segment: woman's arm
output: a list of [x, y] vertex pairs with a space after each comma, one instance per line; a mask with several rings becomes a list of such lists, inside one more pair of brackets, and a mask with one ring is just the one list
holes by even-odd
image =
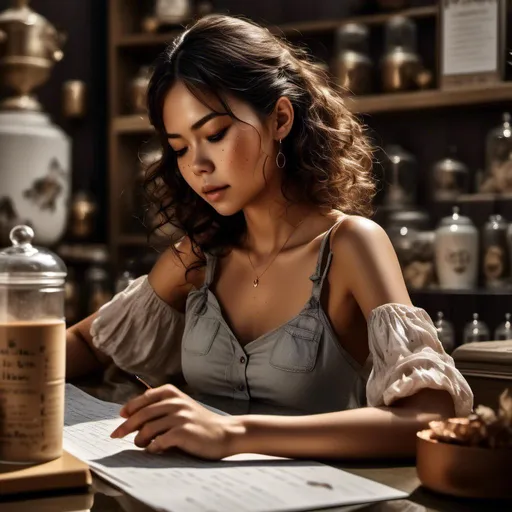
[[[192, 252], [188, 239], [179, 244], [178, 248], [181, 252], [181, 260], [170, 248], [162, 254], [148, 276], [149, 283], [158, 297], [176, 311], [183, 313], [185, 309], [186, 298], [192, 286], [200, 285], [202, 270], [193, 270], [185, 277], [186, 267], [197, 260], [197, 256]], [[99, 312], [95, 313], [67, 329], [66, 340], [66, 378], [80, 377], [101, 369], [110, 362], [111, 358], [94, 346], [91, 330], [92, 323], [98, 318]], [[145, 311], [141, 309], [138, 313], [143, 315]]]
[[442, 391], [424, 389], [413, 396], [396, 401], [392, 407], [369, 407], [331, 413], [296, 417], [292, 416], [264, 416], [252, 415], [231, 417], [230, 440], [230, 453], [258, 453], [270, 455], [297, 458], [352, 458], [356, 459], [406, 457], [411, 457], [415, 455], [416, 432], [426, 427], [430, 421], [453, 416], [453, 403], [449, 394]]

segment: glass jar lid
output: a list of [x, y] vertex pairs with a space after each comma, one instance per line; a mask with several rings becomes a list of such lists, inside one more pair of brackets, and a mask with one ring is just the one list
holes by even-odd
[[512, 327], [511, 314], [506, 312], [505, 318], [505, 322], [501, 323], [495, 330], [495, 337], [494, 335], [495, 340], [512, 340]]
[[462, 226], [474, 226], [470, 218], [459, 214], [459, 207], [455, 206], [452, 209], [452, 216], [447, 216], [442, 219], [440, 223], [441, 226], [455, 226], [453, 225]]
[[489, 229], [498, 230], [505, 230], [507, 229], [509, 224], [508, 223], [504, 218], [504, 217], [498, 214], [491, 214], [488, 219], [486, 223], [486, 227]]
[[468, 166], [464, 163], [456, 158], [457, 152], [457, 148], [454, 146], [449, 146], [449, 155], [446, 157], [436, 162], [433, 166], [433, 171], [439, 173], [439, 172], [451, 174], [468, 174], [469, 170]]
[[34, 231], [31, 227], [24, 225], [18, 225], [11, 230], [9, 235], [12, 245], [0, 251], [0, 284], [33, 284], [60, 285], [64, 283], [67, 272], [64, 262], [54, 253], [46, 249], [33, 246]]
[[467, 323], [464, 328], [464, 343], [475, 341], [488, 341], [490, 338], [490, 332], [488, 327], [483, 321], [479, 320], [479, 315], [474, 312], [472, 321]]

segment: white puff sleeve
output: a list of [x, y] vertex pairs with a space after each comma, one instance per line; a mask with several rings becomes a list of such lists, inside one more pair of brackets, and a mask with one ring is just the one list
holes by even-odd
[[138, 278], [123, 291], [114, 296], [114, 298], [99, 309], [97, 317], [92, 323], [90, 331], [94, 346], [110, 357], [118, 367], [130, 373], [151, 376], [153, 382], [181, 372], [181, 341], [184, 329], [185, 315], [172, 308], [156, 294], [145, 275]]
[[467, 416], [473, 409], [473, 395], [468, 383], [456, 368], [453, 359], [444, 350], [438, 338], [436, 329], [429, 315], [421, 308], [399, 304], [385, 304], [373, 310], [368, 320], [368, 333], [370, 353], [373, 360], [373, 368], [367, 382], [367, 401], [369, 406], [387, 406], [397, 399], [413, 395], [421, 389], [428, 388], [448, 391], [453, 399], [456, 416]]

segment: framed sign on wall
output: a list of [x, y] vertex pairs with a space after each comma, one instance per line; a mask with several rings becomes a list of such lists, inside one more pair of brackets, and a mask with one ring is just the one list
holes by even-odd
[[480, 85], [486, 83], [495, 83], [503, 80], [506, 56], [505, 47], [506, 19], [506, 8], [507, 0], [440, 0], [440, 85], [442, 89], [457, 87], [461, 85]]

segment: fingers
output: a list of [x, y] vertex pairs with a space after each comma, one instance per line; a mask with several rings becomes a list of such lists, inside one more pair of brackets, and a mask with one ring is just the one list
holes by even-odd
[[175, 402], [171, 399], [166, 400], [155, 403], [151, 403], [128, 417], [129, 418], [116, 428], [111, 434], [111, 438], [120, 438], [140, 429], [147, 423], [161, 417], [171, 415], [182, 407], [180, 402]]
[[157, 454], [174, 447], [179, 447], [182, 440], [183, 432], [181, 427], [176, 427], [156, 437], [155, 437], [151, 443], [146, 447], [146, 451], [150, 453]]
[[148, 446], [154, 439], [172, 428], [173, 424], [172, 418], [165, 416], [144, 424], [136, 436], [134, 440], [134, 444], [139, 447], [143, 448]]
[[158, 402], [164, 399], [180, 396], [181, 392], [175, 387], [169, 384], [167, 384], [156, 388], [150, 389], [126, 403], [120, 410], [120, 415], [123, 417], [129, 417], [139, 410], [153, 403]]

